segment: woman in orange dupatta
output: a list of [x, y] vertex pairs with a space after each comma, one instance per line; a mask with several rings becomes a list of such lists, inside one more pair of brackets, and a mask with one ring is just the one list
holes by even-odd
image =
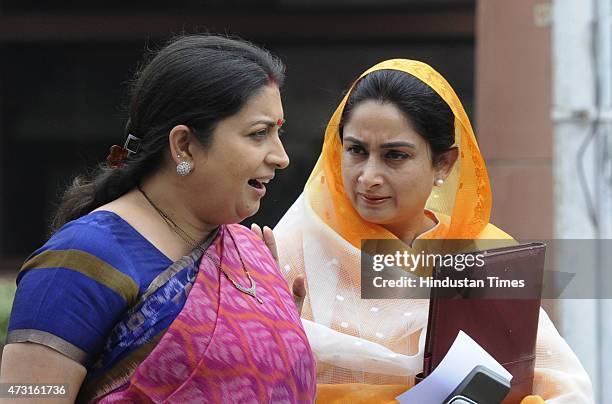
[[[394, 398], [414, 384], [414, 376], [422, 370], [422, 356], [429, 301], [421, 299], [393, 300], [363, 300], [360, 295], [360, 247], [362, 239], [399, 239], [410, 245], [415, 239], [473, 239], [471, 247], [478, 249], [481, 240], [501, 239], [503, 243], [515, 243], [511, 236], [489, 223], [491, 207], [491, 193], [487, 171], [468, 118], [455, 92], [442, 76], [429, 66], [419, 61], [396, 59], [379, 63], [362, 74], [342, 101], [331, 118], [326, 130], [323, 150], [302, 194], [273, 230], [278, 243], [281, 266], [290, 283], [299, 275], [305, 275], [309, 289], [302, 312], [303, 322], [317, 360], [318, 402], [376, 403], [394, 402]], [[545, 312], [541, 310], [538, 330], [536, 367], [533, 388], [536, 395], [525, 398], [523, 402], [575, 403], [592, 402], [591, 381], [577, 358], [557, 331]], [[439, 110], [446, 108], [448, 125], [444, 127], [443, 117], [422, 114], [422, 106], [429, 103]], [[436, 139], [426, 132], [445, 132], [447, 141]], [[397, 82], [411, 80], [412, 91]]]

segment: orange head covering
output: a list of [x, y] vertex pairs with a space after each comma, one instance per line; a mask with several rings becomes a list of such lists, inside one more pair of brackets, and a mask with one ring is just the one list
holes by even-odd
[[403, 59], [392, 59], [380, 63], [367, 70], [357, 79], [332, 116], [327, 126], [322, 153], [305, 187], [304, 194], [316, 214], [330, 227], [355, 247], [360, 248], [361, 239], [388, 239], [396, 237], [381, 226], [364, 220], [353, 207], [344, 189], [341, 172], [341, 152], [342, 148], [339, 132], [339, 125], [343, 110], [354, 86], [362, 78], [372, 72], [385, 69], [402, 71], [415, 77], [427, 84], [449, 105], [455, 116], [455, 143], [459, 148], [459, 157], [451, 173], [443, 186], [434, 188], [426, 205], [427, 209], [448, 216], [450, 220], [443, 237], [451, 239], [475, 239], [488, 224], [491, 207], [491, 193], [487, 171], [478, 147], [472, 127], [463, 107], [456, 94], [446, 80], [435, 70], [423, 62]]

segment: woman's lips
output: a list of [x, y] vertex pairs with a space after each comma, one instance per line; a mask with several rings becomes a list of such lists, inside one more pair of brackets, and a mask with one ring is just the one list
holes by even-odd
[[252, 179], [248, 181], [248, 184], [252, 190], [253, 190], [258, 194], [260, 198], [264, 196], [266, 192], [266, 188], [265, 183], [256, 179]]
[[358, 193], [358, 197], [365, 203], [369, 205], [379, 205], [384, 203], [389, 200], [390, 200], [390, 197], [380, 196], [374, 195], [370, 195]]

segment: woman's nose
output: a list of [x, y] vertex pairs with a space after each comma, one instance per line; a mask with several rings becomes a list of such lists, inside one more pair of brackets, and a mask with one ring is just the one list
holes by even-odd
[[358, 182], [365, 186], [367, 188], [371, 188], [382, 184], [383, 180], [382, 176], [374, 159], [370, 159], [366, 164], [362, 172], [358, 178]]
[[276, 139], [276, 143], [271, 151], [268, 155], [268, 163], [275, 166], [278, 169], [282, 169], [286, 168], [289, 164], [290, 160], [288, 156], [280, 139]]

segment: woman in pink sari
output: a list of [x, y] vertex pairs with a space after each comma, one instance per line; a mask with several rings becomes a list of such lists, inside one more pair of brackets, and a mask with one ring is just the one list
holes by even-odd
[[275, 259], [259, 234], [236, 224], [255, 213], [276, 170], [285, 168], [290, 163], [278, 135], [284, 119], [279, 90], [285, 69], [278, 59], [249, 43], [221, 37], [200, 35], [177, 38], [155, 55], [137, 75], [133, 85], [124, 147], [113, 146], [106, 163], [89, 177], [77, 177], [64, 194], [54, 222], [54, 235], [27, 259], [20, 273], [2, 364], [0, 382], [30, 382], [68, 385], [60, 401], [135, 402], [216, 402], [220, 403], [313, 402], [315, 391], [314, 360], [290, 291]]

